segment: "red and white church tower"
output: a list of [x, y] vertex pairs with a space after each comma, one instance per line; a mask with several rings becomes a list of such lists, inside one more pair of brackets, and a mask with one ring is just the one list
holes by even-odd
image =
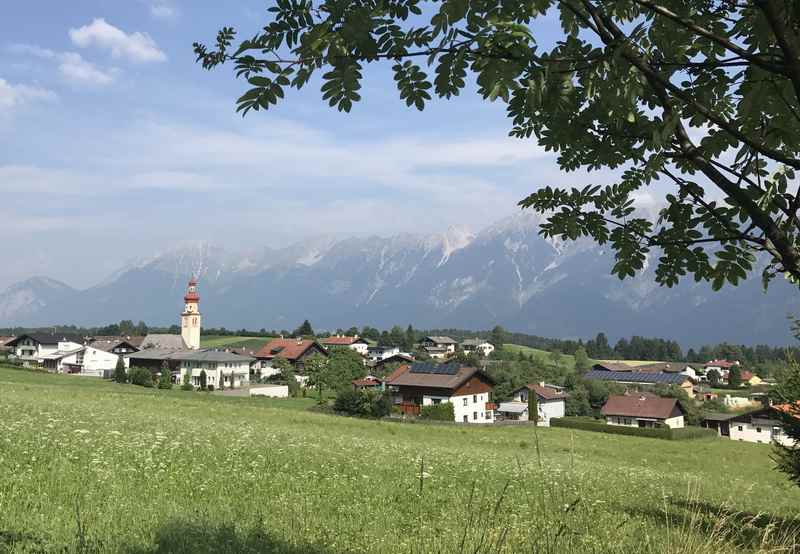
[[197, 280], [193, 276], [189, 281], [186, 294], [184, 298], [185, 302], [185, 307], [184, 311], [181, 315], [181, 333], [184, 342], [189, 349], [200, 349], [201, 315], [199, 311], [199, 295], [197, 291]]

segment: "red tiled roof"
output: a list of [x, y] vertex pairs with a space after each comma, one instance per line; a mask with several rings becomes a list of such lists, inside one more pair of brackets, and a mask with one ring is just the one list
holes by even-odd
[[382, 381], [376, 378], [370, 376], [362, 379], [357, 379], [352, 381], [352, 384], [358, 386], [380, 386], [382, 383]]
[[749, 381], [754, 375], [751, 371], [745, 370], [741, 372], [740, 376], [742, 381]]
[[395, 369], [386, 379], [387, 383], [392, 381], [410, 369], [410, 365], [401, 365]]
[[256, 358], [271, 359], [277, 357], [281, 357], [290, 361], [294, 361], [301, 357], [306, 351], [314, 345], [315, 341], [307, 339], [279, 339], [272, 339], [256, 353]]
[[638, 394], [628, 395], [610, 396], [601, 411], [603, 415], [621, 416], [630, 417], [642, 417], [660, 419], [668, 419], [678, 404], [676, 398], [663, 398], [652, 395]]
[[734, 362], [724, 360], [711, 360], [705, 364], [705, 367], [718, 367], [726, 369], [738, 364]]
[[778, 405], [773, 405], [772, 409], [789, 415], [797, 419], [800, 419], [800, 400], [792, 404], [787, 403]]
[[323, 345], [328, 345], [347, 346], [352, 344], [359, 340], [359, 337], [347, 336], [333, 336], [320, 340]]
[[559, 391], [553, 388], [539, 385], [537, 384], [529, 384], [525, 386], [528, 389], [536, 392], [538, 396], [542, 397], [545, 400], [551, 400], [564, 399], [568, 398], [568, 394]]

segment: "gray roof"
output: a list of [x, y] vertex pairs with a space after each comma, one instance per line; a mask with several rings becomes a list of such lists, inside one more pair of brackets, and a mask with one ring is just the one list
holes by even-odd
[[429, 336], [424, 339], [439, 344], [457, 344], [457, 341], [449, 337], [445, 336]]
[[734, 414], [724, 413], [708, 413], [703, 416], [703, 420], [712, 421], [728, 421], [736, 417], [738, 414], [732, 413]]
[[461, 345], [464, 346], [477, 346], [488, 343], [486, 340], [478, 338], [475, 338], [471, 339], [467, 339], [463, 341], [462, 341]]
[[187, 347], [181, 335], [163, 334], [148, 334], [142, 342], [141, 347], [143, 349], [171, 349], [175, 350], [186, 349]]
[[625, 383], [642, 383], [665, 384], [675, 384], [680, 385], [690, 378], [686, 375], [678, 373], [652, 373], [632, 371], [617, 371], [591, 370], [584, 375], [585, 379], [590, 380], [611, 381]]
[[497, 409], [498, 412], [510, 413], [521, 414], [525, 412], [528, 408], [527, 403], [519, 402], [502, 402]]
[[6, 346], [12, 346], [22, 339], [29, 338], [40, 344], [49, 345], [57, 344], [60, 342], [71, 342], [79, 344], [84, 344], [84, 337], [72, 334], [36, 334], [24, 334], [17, 337], [7, 343]]
[[249, 362], [254, 360], [254, 357], [244, 356], [230, 352], [214, 350], [193, 350], [189, 351], [182, 351], [174, 355], [172, 359], [187, 361], [231, 362]]
[[128, 358], [134, 360], [164, 360], [187, 361], [223, 362], [252, 362], [255, 358], [247, 356], [243, 356], [229, 352], [209, 349], [203, 350], [196, 350], [182, 349], [178, 350], [166, 349], [147, 349], [129, 355]]

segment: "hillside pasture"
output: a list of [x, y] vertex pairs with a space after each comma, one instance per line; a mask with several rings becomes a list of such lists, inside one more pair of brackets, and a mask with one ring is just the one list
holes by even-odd
[[0, 514], [0, 552], [103, 552], [148, 553], [264, 552], [296, 554], [392, 553], [643, 552], [685, 553], [790, 551], [798, 538], [800, 489], [771, 469], [770, 447], [713, 438], [683, 443], [553, 428], [408, 424], [347, 418], [308, 411], [314, 401], [237, 398], [205, 393], [147, 389], [72, 376], [59, 376], [0, 368]]
[[[503, 347], [504, 350], [517, 354], [521, 352], [528, 357], [532, 356], [542, 365], [552, 364], [552, 355], [550, 352], [525, 346], [513, 344], [505, 344]], [[562, 353], [560, 356], [559, 366], [574, 372], [575, 366], [574, 356]]]
[[264, 345], [273, 338], [268, 336], [262, 337], [231, 336], [209, 335], [203, 335], [201, 338], [201, 347], [206, 348], [242, 348], [256, 350]]

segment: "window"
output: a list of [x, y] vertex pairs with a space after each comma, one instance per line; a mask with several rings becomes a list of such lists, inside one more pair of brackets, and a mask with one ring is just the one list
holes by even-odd
[[468, 404], [468, 400], [469, 399], [465, 398], [463, 400], [463, 406], [467, 406]]
[[492, 419], [493, 415], [493, 413], [492, 411], [488, 411], [487, 413], [486, 411], [486, 419]]
[[463, 421], [464, 423], [468, 423], [468, 416], [466, 415], [463, 416]]
[[437, 405], [441, 403], [441, 399], [435, 398], [432, 400], [433, 405]]
[[473, 395], [473, 403], [477, 403], [478, 400], [476, 399], [478, 398], [477, 395]]
[[743, 431], [743, 426], [738, 426], [738, 431]]
[[756, 431], [757, 433], [761, 433], [761, 427], [756, 427]]
[[477, 420], [478, 418], [477, 416], [478, 412], [476, 411], [474, 412], [473, 413], [473, 420]]

